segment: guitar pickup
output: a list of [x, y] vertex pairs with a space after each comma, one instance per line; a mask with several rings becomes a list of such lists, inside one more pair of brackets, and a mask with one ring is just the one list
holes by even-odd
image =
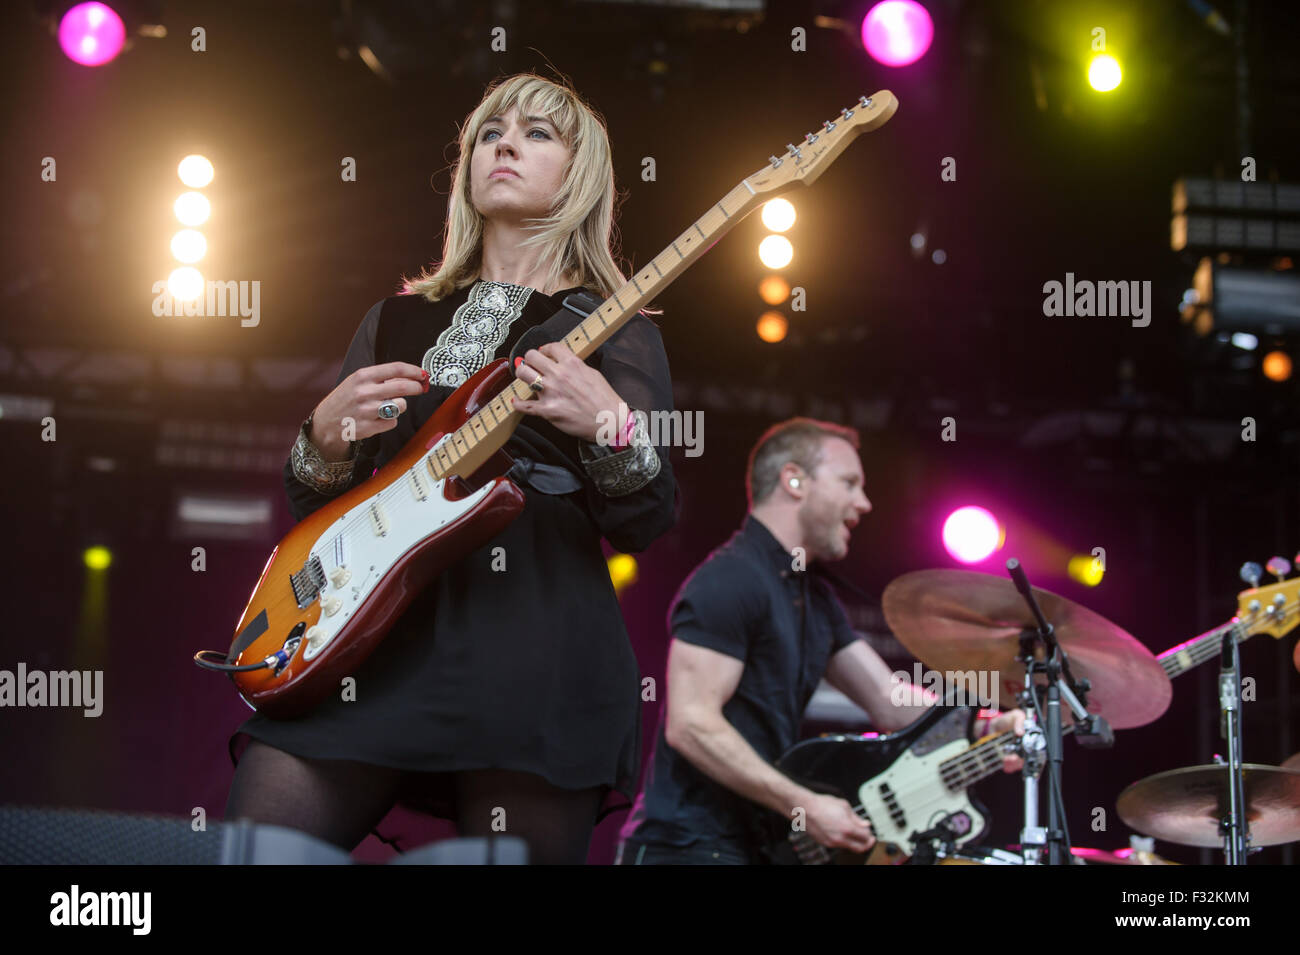
[[418, 468], [413, 468], [408, 471], [406, 476], [407, 482], [416, 500], [421, 501], [427, 500], [429, 496], [429, 489], [425, 483], [424, 479]]
[[888, 783], [881, 783], [879, 787], [880, 794], [887, 807], [890, 816], [895, 825], [901, 828], [906, 828], [906, 817], [900, 806], [897, 798]]
[[368, 509], [372, 529], [376, 536], [386, 536], [389, 530], [389, 524], [385, 510], [380, 505], [377, 499], [370, 501]]

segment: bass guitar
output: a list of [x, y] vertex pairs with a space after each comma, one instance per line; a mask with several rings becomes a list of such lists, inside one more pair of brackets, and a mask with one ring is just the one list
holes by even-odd
[[[937, 706], [903, 729], [888, 735], [830, 735], [799, 742], [777, 761], [776, 768], [813, 791], [836, 795], [849, 801], [855, 812], [871, 823], [878, 842], [868, 855], [830, 849], [817, 843], [806, 831], [792, 830], [792, 820], [764, 809], [757, 823], [766, 858], [778, 864], [899, 864], [909, 860], [914, 845], [927, 833], [942, 827], [958, 849], [977, 841], [987, 829], [987, 811], [968, 791], [972, 785], [1001, 771], [1004, 755], [1019, 753], [1019, 738], [1012, 732], [989, 736], [972, 745], [966, 738], [972, 708]], [[1223, 636], [1231, 633], [1240, 643], [1261, 632], [1280, 638], [1300, 624], [1300, 576], [1238, 593], [1238, 612], [1230, 621], [1155, 657], [1170, 678], [1218, 656]], [[1075, 729], [1072, 723], [1063, 728], [1067, 735]]]

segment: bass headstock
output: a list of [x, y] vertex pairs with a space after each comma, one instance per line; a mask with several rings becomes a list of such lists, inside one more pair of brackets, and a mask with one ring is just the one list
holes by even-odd
[[[1265, 633], [1279, 639], [1295, 628], [1300, 621], [1300, 576], [1285, 580], [1285, 575], [1291, 571], [1291, 563], [1282, 557], [1272, 557], [1263, 569], [1253, 561], [1242, 566], [1240, 573], [1242, 579], [1253, 586], [1239, 593], [1237, 617], [1249, 634]], [[1260, 582], [1264, 568], [1278, 578], [1276, 582], [1260, 586]]]

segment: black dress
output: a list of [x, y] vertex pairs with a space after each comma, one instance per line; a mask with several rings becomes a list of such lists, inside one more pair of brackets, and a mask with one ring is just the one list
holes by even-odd
[[[631, 800], [640, 768], [640, 676], [600, 545], [602, 536], [618, 551], [639, 552], [671, 527], [676, 517], [676, 486], [665, 449], [657, 448], [661, 470], [646, 486], [622, 496], [604, 496], [587, 475], [579, 455], [580, 442], [536, 416], [526, 416], [505, 448], [512, 455], [567, 469], [583, 481], [579, 491], [544, 494], [522, 483], [527, 502], [521, 515], [493, 540], [438, 577], [410, 606], [356, 674], [356, 701], [332, 697], [301, 718], [280, 721], [254, 713], [229, 740], [232, 762], [242, 733], [301, 757], [352, 760], [432, 775], [487, 767], [531, 772], [564, 789], [606, 786], [606, 814], [615, 791]], [[359, 484], [400, 450], [460, 381], [493, 358], [507, 357], [522, 333], [557, 313], [570, 289], [551, 295], [505, 283], [479, 282], [434, 304], [411, 294], [387, 298], [369, 309], [346, 354], [339, 382], [360, 367], [400, 360], [431, 370], [430, 392], [410, 397], [395, 429], [362, 442], [351, 486]], [[591, 361], [631, 409], [671, 411], [671, 381], [660, 332], [652, 321], [638, 314], [607, 342]], [[421, 776], [420, 792], [400, 801], [440, 816], [452, 817], [449, 776]], [[331, 499], [299, 481], [287, 461], [283, 474], [293, 516], [298, 521]]]

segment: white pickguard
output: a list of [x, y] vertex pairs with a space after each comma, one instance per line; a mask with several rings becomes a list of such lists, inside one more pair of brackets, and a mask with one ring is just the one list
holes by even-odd
[[326, 649], [391, 568], [416, 545], [473, 509], [492, 489], [491, 483], [456, 501], [448, 501], [444, 495], [445, 480], [433, 480], [427, 465], [428, 457], [450, 436], [445, 436], [400, 479], [341, 515], [314, 544], [309, 554], [319, 559], [327, 580], [320, 593], [321, 612], [318, 624], [306, 631], [302, 658], [309, 661]]
[[970, 749], [970, 743], [964, 739], [957, 739], [922, 756], [917, 756], [909, 751], [900, 756], [889, 768], [860, 787], [858, 796], [878, 840], [903, 846], [910, 846], [910, 835], [931, 829], [946, 816], [963, 813], [970, 818], [971, 827], [957, 839], [958, 844], [971, 840], [982, 831], [986, 823], [983, 816], [971, 804], [965, 790], [952, 791], [941, 781], [940, 764]]

